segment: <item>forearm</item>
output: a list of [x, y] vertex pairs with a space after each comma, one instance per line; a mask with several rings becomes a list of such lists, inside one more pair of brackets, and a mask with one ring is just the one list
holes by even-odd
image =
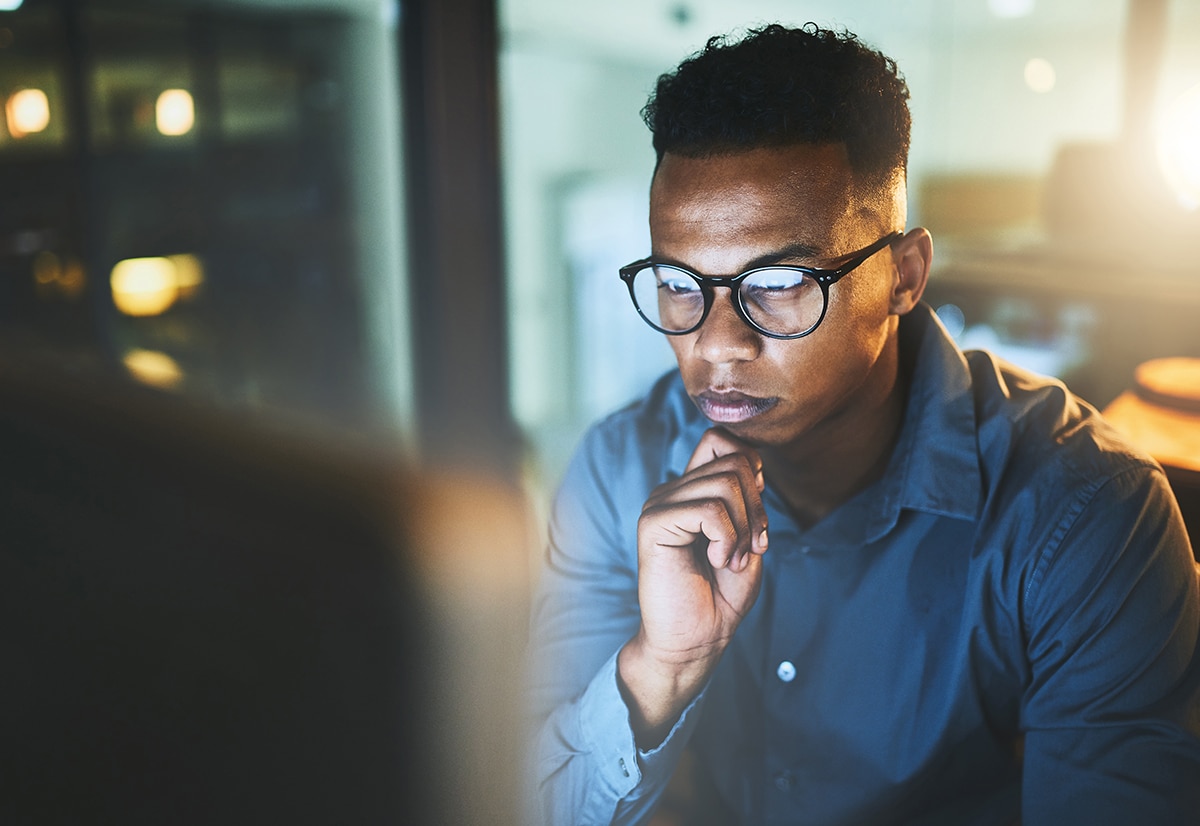
[[630, 724], [629, 715], [617, 685], [615, 656], [603, 667], [580, 697], [555, 709], [537, 730], [531, 756], [530, 822], [550, 826], [561, 824], [635, 824], [646, 823], [673, 773], [694, 724], [698, 703], [686, 708], [663, 742], [654, 750], [638, 750]]

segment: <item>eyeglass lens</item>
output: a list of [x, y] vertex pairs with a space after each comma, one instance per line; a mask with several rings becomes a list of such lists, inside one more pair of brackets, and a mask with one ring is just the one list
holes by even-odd
[[[739, 296], [746, 315], [763, 330], [778, 335], [794, 335], [805, 332], [818, 323], [824, 309], [824, 295], [816, 280], [798, 270], [766, 268], [748, 274], [739, 284]], [[638, 271], [632, 281], [635, 300], [640, 310], [652, 324], [668, 332], [688, 331], [698, 325], [703, 317], [705, 302], [700, 284], [686, 271], [667, 265], [647, 265]]]

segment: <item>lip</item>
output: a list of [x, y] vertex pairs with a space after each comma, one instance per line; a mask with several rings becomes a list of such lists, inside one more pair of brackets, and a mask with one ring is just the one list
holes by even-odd
[[762, 414], [774, 407], [779, 401], [778, 397], [764, 398], [756, 397], [734, 390], [707, 390], [694, 397], [695, 402], [702, 413], [712, 422], [723, 424], [734, 424], [746, 421]]

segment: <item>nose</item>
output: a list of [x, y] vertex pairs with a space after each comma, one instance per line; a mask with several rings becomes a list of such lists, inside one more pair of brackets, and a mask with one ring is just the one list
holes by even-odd
[[695, 333], [694, 350], [697, 356], [712, 364], [719, 364], [753, 360], [761, 353], [762, 337], [742, 319], [733, 303], [735, 299], [730, 287], [715, 287], [712, 306], [702, 325]]

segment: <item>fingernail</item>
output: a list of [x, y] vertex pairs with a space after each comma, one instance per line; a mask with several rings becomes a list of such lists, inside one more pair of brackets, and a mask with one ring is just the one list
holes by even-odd
[[759, 535], [759, 543], [760, 551], [766, 551], [768, 544], [768, 532], [765, 527]]

